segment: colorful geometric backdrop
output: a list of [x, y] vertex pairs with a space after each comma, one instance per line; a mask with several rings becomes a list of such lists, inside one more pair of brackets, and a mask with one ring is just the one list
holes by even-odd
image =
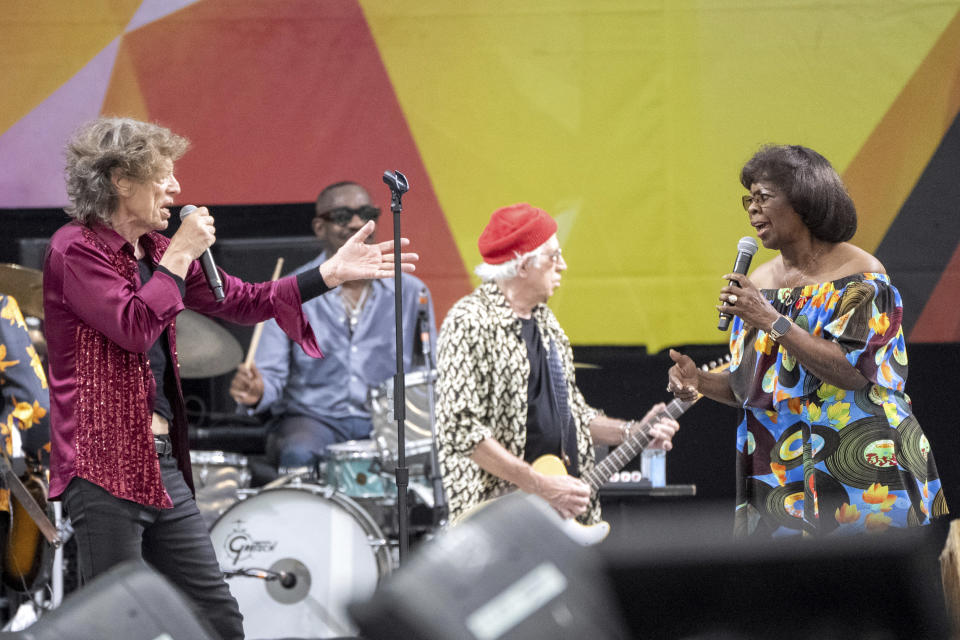
[[556, 214], [569, 270], [551, 305], [577, 344], [644, 345], [654, 351], [666, 345], [721, 342], [713, 309], [722, 276], [732, 265], [736, 241], [752, 231], [740, 206], [739, 167], [764, 142], [803, 143], [825, 154], [845, 177], [861, 216], [855, 243], [878, 254], [904, 295], [911, 341], [959, 341], [960, 320], [952, 305], [960, 283], [960, 2], [857, 1], [805, 3], [778, 1], [479, 0], [474, 2], [369, 0], [90, 0], [54, 3], [4, 2], [0, 37], [0, 209], [63, 206], [62, 147], [72, 128], [101, 113], [155, 120], [192, 139], [192, 149], [176, 166], [186, 204], [261, 204], [312, 201], [325, 183], [352, 177], [367, 185], [381, 205], [389, 204], [380, 177], [385, 169], [402, 169], [414, 187], [404, 199], [403, 226], [423, 258], [419, 272], [433, 289], [440, 314], [473, 286], [477, 237], [493, 208], [527, 200]]

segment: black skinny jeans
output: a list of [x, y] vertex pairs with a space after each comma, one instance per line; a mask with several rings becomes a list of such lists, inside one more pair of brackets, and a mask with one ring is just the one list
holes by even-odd
[[236, 601], [229, 591], [209, 536], [208, 530], [173, 455], [159, 456], [163, 483], [174, 504], [173, 509], [158, 509], [115, 497], [99, 486], [79, 478], [73, 478], [64, 493], [63, 502], [73, 525], [78, 547], [78, 563], [82, 581], [86, 582], [123, 561], [142, 558], [184, 592], [195, 606], [194, 614], [210, 623], [224, 640], [243, 638], [242, 616]]

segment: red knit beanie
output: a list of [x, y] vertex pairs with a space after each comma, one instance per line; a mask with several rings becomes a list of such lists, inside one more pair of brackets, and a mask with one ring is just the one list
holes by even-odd
[[486, 264], [501, 264], [543, 245], [557, 230], [557, 222], [544, 211], [525, 203], [520, 203], [501, 208], [493, 212], [489, 222], [480, 236], [478, 243], [480, 253]]

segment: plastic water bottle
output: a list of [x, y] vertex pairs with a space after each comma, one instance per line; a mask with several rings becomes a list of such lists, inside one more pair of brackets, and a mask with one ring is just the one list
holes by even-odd
[[650, 481], [652, 486], [657, 487], [662, 487], [666, 485], [666, 473], [665, 469], [666, 453], [665, 449], [657, 449], [650, 448], [643, 450], [641, 456], [641, 472], [642, 476]]

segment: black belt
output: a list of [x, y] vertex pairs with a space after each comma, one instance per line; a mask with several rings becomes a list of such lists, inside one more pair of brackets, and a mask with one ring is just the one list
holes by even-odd
[[167, 437], [163, 437], [155, 436], [154, 439], [156, 449], [158, 456], [169, 456], [173, 454], [173, 448], [172, 441]]

